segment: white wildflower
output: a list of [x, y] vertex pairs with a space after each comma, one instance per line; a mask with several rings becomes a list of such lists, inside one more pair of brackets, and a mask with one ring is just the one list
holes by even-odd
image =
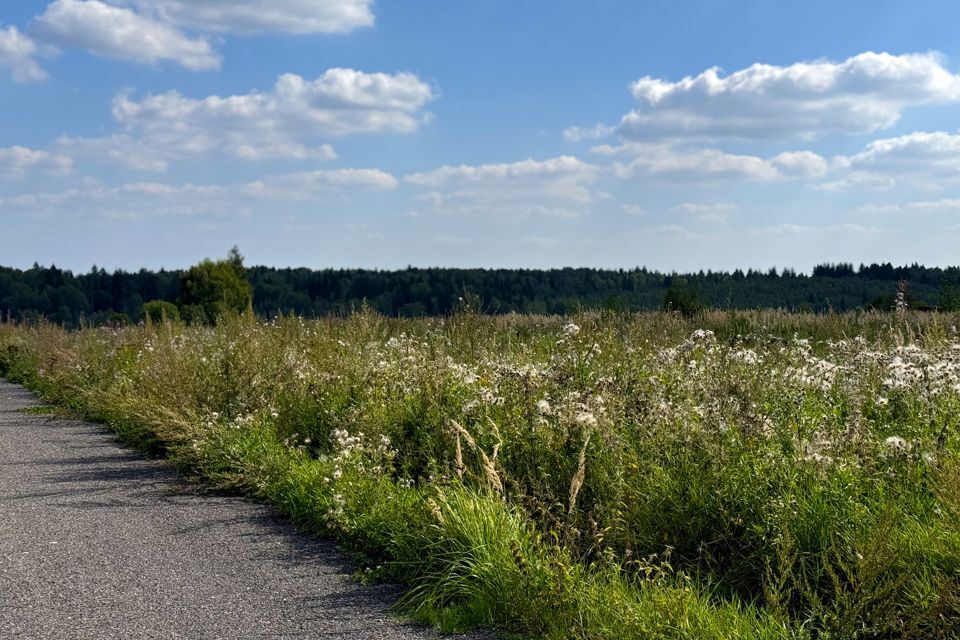
[[910, 446], [908, 442], [899, 436], [889, 436], [884, 442], [885, 447], [890, 453], [897, 454], [904, 454], [910, 451]]
[[574, 422], [578, 425], [584, 427], [592, 427], [597, 425], [597, 419], [593, 413], [586, 411], [580, 411], [575, 415]]
[[701, 329], [697, 329], [691, 334], [690, 339], [692, 342], [707, 343], [715, 341], [715, 335], [713, 331], [709, 330]]
[[732, 353], [732, 358], [748, 365], [757, 365], [761, 360], [760, 356], [754, 351], [750, 349], [740, 349]]

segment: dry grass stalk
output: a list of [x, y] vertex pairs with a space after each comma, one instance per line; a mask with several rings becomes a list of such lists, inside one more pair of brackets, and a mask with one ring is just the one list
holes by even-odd
[[458, 478], [462, 480], [465, 467], [464, 466], [462, 454], [461, 438], [459, 433], [456, 438], [455, 451], [455, 460], [454, 458], [455, 470]]
[[569, 493], [569, 497], [568, 516], [572, 516], [575, 508], [577, 497], [585, 479], [586, 463], [586, 454], [592, 434], [588, 432], [586, 436], [578, 458], [578, 467], [571, 481]]
[[[502, 495], [504, 491], [502, 482], [498, 473], [495, 468], [494, 462], [479, 446], [471, 434], [455, 420], [450, 421], [451, 426], [459, 435], [463, 437], [480, 458], [483, 469], [488, 482], [495, 491]], [[494, 457], [499, 449], [499, 445], [495, 445]]]

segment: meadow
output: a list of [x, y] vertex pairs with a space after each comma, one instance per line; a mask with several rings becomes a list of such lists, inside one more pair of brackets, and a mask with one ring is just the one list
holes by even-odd
[[267, 501], [307, 530], [337, 539], [356, 557], [362, 578], [404, 584], [400, 610], [443, 631], [485, 627], [528, 638], [774, 639], [955, 638], [960, 630], [960, 315], [910, 312], [815, 315], [774, 312], [706, 312], [690, 319], [668, 313], [586, 313], [569, 316], [484, 316], [464, 308], [446, 318], [403, 320], [364, 310], [345, 317], [323, 319], [231, 317], [212, 328], [174, 324], [67, 331], [52, 325], [0, 326], [0, 373], [81, 416], [105, 423], [127, 442], [172, 460], [185, 472], [217, 487]]

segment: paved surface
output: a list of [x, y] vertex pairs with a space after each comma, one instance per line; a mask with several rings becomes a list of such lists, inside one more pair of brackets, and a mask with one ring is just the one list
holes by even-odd
[[349, 578], [352, 569], [332, 544], [299, 534], [265, 507], [239, 499], [196, 494], [165, 463], [146, 459], [115, 444], [113, 438], [97, 425], [21, 411], [38, 403], [30, 392], [0, 380], [0, 638], [92, 640], [298, 638], [421, 639], [439, 637], [427, 630], [398, 622], [386, 609], [395, 594], [390, 588], [362, 586]]

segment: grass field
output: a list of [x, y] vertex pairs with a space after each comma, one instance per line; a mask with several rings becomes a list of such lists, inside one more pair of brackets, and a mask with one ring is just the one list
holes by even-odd
[[403, 610], [444, 630], [494, 626], [527, 638], [954, 638], [960, 626], [960, 316], [931, 314], [795, 315], [775, 312], [707, 313], [691, 320], [669, 314], [588, 314], [572, 317], [487, 317], [466, 311], [442, 320], [397, 320], [367, 312], [326, 320], [232, 318], [213, 329], [170, 325], [68, 332], [52, 326], [25, 328], [0, 325], [0, 373], [38, 391], [46, 400], [107, 424], [129, 442], [163, 455], [215, 485], [266, 499], [307, 529], [338, 538], [353, 551], [370, 579], [389, 579], [407, 586]]

